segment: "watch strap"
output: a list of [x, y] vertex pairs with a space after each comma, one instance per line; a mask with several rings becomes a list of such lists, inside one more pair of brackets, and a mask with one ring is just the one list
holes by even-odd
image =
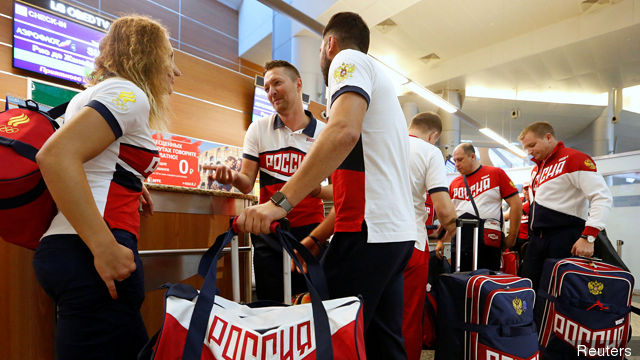
[[274, 193], [270, 200], [277, 206], [280, 207], [288, 213], [292, 210], [293, 207], [291, 205], [288, 201], [286, 197], [282, 192], [278, 191]]

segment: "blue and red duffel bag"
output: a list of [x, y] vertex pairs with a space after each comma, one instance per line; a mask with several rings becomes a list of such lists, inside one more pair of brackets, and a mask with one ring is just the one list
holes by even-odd
[[533, 312], [535, 293], [531, 286], [531, 280], [484, 269], [480, 269], [472, 272], [447, 274], [441, 275], [438, 291], [438, 304], [436, 358], [450, 360], [454, 359], [477, 360], [502, 359], [525, 360], [540, 359]]
[[39, 109], [39, 105], [31, 100], [27, 100], [24, 107], [10, 109], [0, 113], [0, 181], [0, 237], [6, 241], [31, 249], [36, 248], [42, 235], [48, 227], [56, 211], [56, 207], [47, 189], [35, 159], [36, 154], [45, 142], [54, 132], [58, 126], [54, 120], [65, 112], [68, 102], [45, 112]]
[[627, 343], [631, 334], [630, 323], [631, 302], [634, 285], [634, 279], [631, 273], [613, 265], [590, 259], [576, 258], [550, 259], [545, 261], [538, 295], [542, 306], [536, 309], [536, 320], [540, 324], [539, 337], [541, 352], [544, 359], [622, 359], [628, 356]]

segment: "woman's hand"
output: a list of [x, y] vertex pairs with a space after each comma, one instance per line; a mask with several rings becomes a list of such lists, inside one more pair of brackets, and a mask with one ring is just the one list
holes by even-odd
[[132, 250], [118, 243], [114, 240], [103, 248], [98, 248], [94, 250], [94, 265], [98, 273], [106, 285], [111, 296], [114, 300], [118, 298], [115, 285], [115, 281], [122, 281], [129, 277], [136, 269], [136, 265], [134, 261], [134, 256]]
[[142, 211], [142, 216], [148, 216], [153, 215], [153, 211], [154, 207], [152, 198], [149, 192], [146, 187], [143, 184], [142, 189], [142, 193], [140, 199], [140, 203]]

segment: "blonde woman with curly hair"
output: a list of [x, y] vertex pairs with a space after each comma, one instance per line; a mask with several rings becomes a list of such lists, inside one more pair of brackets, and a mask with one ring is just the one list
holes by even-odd
[[95, 69], [88, 79], [90, 86], [72, 99], [67, 108], [65, 123], [45, 144], [36, 157], [46, 183], [59, 211], [41, 240], [33, 259], [36, 276], [44, 289], [55, 300], [58, 311], [56, 338], [56, 351], [58, 359], [134, 359], [148, 338], [140, 313], [144, 293], [142, 265], [137, 250], [137, 240], [140, 221], [139, 202], [145, 211], [151, 213], [151, 200], [143, 186], [143, 181], [157, 167], [159, 160], [158, 152], [151, 136], [151, 128], [162, 129], [166, 127], [166, 104], [173, 89], [174, 77], [182, 75], [175, 64], [167, 30], [155, 21], [143, 16], [125, 16], [113, 22], [107, 34], [100, 43], [100, 54], [95, 61]]

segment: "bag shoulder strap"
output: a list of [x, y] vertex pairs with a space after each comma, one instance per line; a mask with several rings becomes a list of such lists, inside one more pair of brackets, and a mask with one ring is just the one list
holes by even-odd
[[38, 103], [31, 99], [26, 100], [24, 105], [19, 105], [19, 108], [27, 109], [32, 111], [37, 112], [45, 116], [49, 121], [56, 131], [59, 127], [59, 124], [54, 120], [65, 114], [67, 108], [70, 102], [70, 101], [61, 104], [52, 108], [48, 111], [41, 111]]
[[[465, 175], [462, 175], [465, 186], [472, 205], [474, 209], [477, 219], [481, 219], [480, 216], [478, 209], [471, 192], [467, 179]], [[501, 227], [504, 222], [504, 220], [502, 210], [500, 210], [500, 221]]]
[[480, 215], [476, 204], [473, 197], [469, 186], [468, 183], [466, 175], [462, 175], [468, 195], [475, 212], [477, 218], [480, 219]]
[[[303, 269], [294, 251], [294, 249], [302, 256], [307, 264], [308, 274], [303, 273], [306, 282], [310, 293], [316, 343], [316, 358], [320, 360], [328, 360], [333, 359], [333, 353], [329, 320], [322, 301], [323, 298], [328, 298], [328, 291], [324, 274], [320, 265], [313, 255], [288, 232], [278, 227], [273, 235], [292, 258], [298, 269]], [[185, 344], [182, 355], [182, 360], [200, 360], [209, 317], [214, 305], [217, 287], [216, 283], [217, 265], [222, 250], [231, 240], [235, 234], [232, 226], [228, 231], [218, 236], [215, 242], [203, 256], [199, 265], [198, 273], [205, 278], [194, 307], [186, 337]]]
[[52, 119], [56, 119], [64, 114], [65, 114], [67, 108], [69, 104], [69, 102], [65, 102], [65, 103], [59, 105], [53, 108], [46, 112], [47, 115]]

